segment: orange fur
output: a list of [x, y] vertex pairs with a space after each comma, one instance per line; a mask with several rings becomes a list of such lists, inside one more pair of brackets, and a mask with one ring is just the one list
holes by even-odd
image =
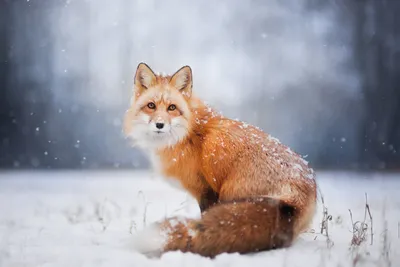
[[[223, 252], [237, 252], [244, 253], [288, 246], [308, 227], [314, 215], [316, 199], [316, 185], [314, 172], [302, 158], [277, 140], [258, 128], [240, 121], [229, 119], [216, 112], [192, 94], [192, 73], [189, 67], [182, 68], [172, 76], [157, 76], [147, 65], [140, 63], [135, 76], [135, 86], [133, 102], [124, 119], [124, 131], [127, 136], [135, 134], [135, 119], [143, 115], [149, 125], [152, 138], [158, 139], [151, 125], [157, 120], [170, 125], [170, 130], [174, 132], [173, 119], [180, 119], [179, 125], [184, 125], [180, 131], [179, 138], [166, 137], [155, 146], [150, 148], [144, 147], [147, 151], [151, 150], [158, 163], [158, 170], [168, 179], [175, 179], [198, 201], [203, 217], [198, 220], [186, 220], [184, 224], [171, 225], [171, 221], [177, 218], [170, 218], [159, 224], [159, 232], [167, 232], [167, 239], [161, 250], [163, 252], [173, 250], [189, 251], [206, 256], [214, 256]], [[148, 110], [145, 105], [150, 102], [156, 103], [156, 110]], [[172, 104], [176, 105], [176, 111], [170, 112], [167, 107]], [[134, 138], [140, 144], [141, 136], [147, 138], [147, 133]], [[169, 136], [167, 132], [162, 136]]]

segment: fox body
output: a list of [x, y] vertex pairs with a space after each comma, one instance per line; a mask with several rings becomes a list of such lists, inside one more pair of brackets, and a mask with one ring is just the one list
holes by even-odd
[[240, 121], [229, 119], [220, 114], [192, 94], [192, 72], [189, 66], [182, 67], [173, 75], [157, 75], [144, 63], [140, 63], [136, 70], [132, 102], [124, 117], [124, 133], [146, 152], [152, 160], [155, 169], [167, 179], [178, 183], [198, 201], [201, 212], [201, 219], [189, 219], [173, 217], [154, 224], [142, 233], [141, 248], [143, 252], [163, 252], [177, 250], [213, 257], [221, 253], [246, 253], [290, 246], [300, 233], [306, 230], [313, 218], [316, 204], [316, 185], [314, 172], [300, 156], [271, 136], [258, 128]]

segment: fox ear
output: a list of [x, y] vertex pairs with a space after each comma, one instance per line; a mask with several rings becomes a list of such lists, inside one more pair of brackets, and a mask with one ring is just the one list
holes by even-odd
[[171, 77], [170, 84], [171, 85], [173, 86], [185, 95], [185, 96], [190, 97], [192, 92], [192, 71], [190, 67], [189, 66], [185, 66], [180, 69]]
[[144, 63], [140, 63], [137, 68], [134, 81], [135, 89], [136, 93], [140, 93], [147, 89], [152, 85], [154, 84], [156, 80], [156, 76], [152, 70], [148, 65]]

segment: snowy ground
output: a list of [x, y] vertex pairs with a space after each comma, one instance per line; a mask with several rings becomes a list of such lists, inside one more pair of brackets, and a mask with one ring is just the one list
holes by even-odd
[[[320, 234], [322, 215], [321, 202], [313, 224], [315, 231], [303, 235], [291, 248], [249, 255], [223, 254], [212, 260], [188, 253], [171, 252], [164, 255], [159, 259], [149, 259], [133, 250], [132, 245], [135, 231], [142, 229], [144, 225], [167, 216], [179, 214], [194, 217], [199, 215], [198, 207], [192, 198], [160, 181], [152, 179], [150, 174], [145, 172], [80, 172], [0, 172], [0, 266], [129, 266], [324, 266], [391, 266], [400, 266], [400, 174], [385, 174], [324, 173], [317, 172], [319, 185], [322, 191], [329, 214], [333, 218], [327, 223], [331, 242], [327, 243], [325, 236]], [[364, 220], [365, 194], [368, 193], [368, 201], [373, 219], [373, 242], [371, 246], [370, 223], [367, 215], [368, 230], [364, 230], [368, 239], [352, 252], [350, 245], [353, 236], [349, 210], [351, 208], [354, 222]]]

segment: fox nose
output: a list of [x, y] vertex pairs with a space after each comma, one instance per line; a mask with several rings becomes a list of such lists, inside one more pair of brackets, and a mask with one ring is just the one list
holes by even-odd
[[164, 123], [156, 123], [156, 128], [161, 129], [164, 127]]

